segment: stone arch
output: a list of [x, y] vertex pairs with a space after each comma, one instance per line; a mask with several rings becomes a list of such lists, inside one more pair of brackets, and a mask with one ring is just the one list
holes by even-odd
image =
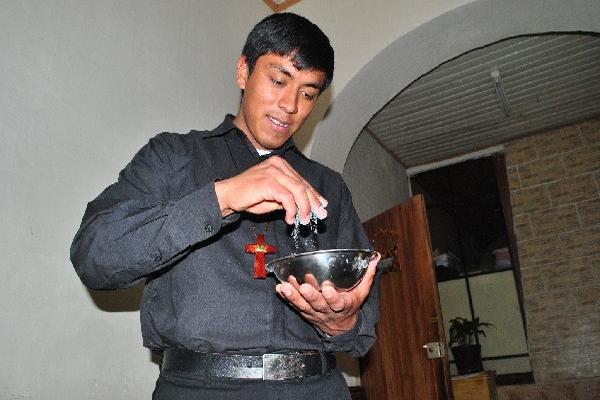
[[571, 0], [567, 2], [542, 0], [476, 0], [433, 19], [395, 40], [364, 66], [335, 98], [326, 117], [316, 129], [310, 156], [341, 173], [353, 143], [372, 116], [397, 94], [417, 79], [442, 63], [471, 50], [514, 36], [552, 32], [600, 32], [600, 7], [595, 0]]

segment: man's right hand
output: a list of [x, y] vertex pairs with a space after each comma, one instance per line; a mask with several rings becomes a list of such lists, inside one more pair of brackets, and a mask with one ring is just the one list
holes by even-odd
[[231, 213], [244, 211], [255, 214], [263, 214], [281, 209], [285, 209], [285, 221], [289, 224], [294, 224], [297, 214], [302, 224], [309, 224], [311, 210], [320, 219], [326, 218], [327, 214], [325, 207], [328, 203], [318, 192], [283, 159], [277, 156], [272, 156], [265, 161], [247, 170], [240, 174], [225, 180], [215, 182], [215, 190], [223, 218]]

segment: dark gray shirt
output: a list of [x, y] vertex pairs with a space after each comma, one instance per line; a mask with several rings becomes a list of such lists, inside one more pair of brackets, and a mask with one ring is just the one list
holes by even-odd
[[[328, 337], [307, 322], [275, 293], [275, 278], [253, 279], [253, 255], [245, 252], [244, 245], [255, 242], [255, 233], [265, 233], [266, 242], [276, 246], [278, 253], [267, 255], [267, 261], [298, 251], [291, 236], [292, 230], [284, 221], [282, 211], [260, 216], [240, 212], [222, 219], [213, 182], [237, 175], [262, 160], [244, 134], [233, 126], [232, 116], [227, 116], [222, 124], [213, 131], [192, 131], [187, 134], [162, 133], [150, 140], [121, 172], [118, 180], [89, 203], [71, 248], [71, 260], [83, 283], [93, 289], [110, 289], [128, 287], [143, 279], [147, 280], [140, 310], [144, 345], [154, 350], [175, 347], [204, 351], [257, 353], [289, 349], [304, 349], [348, 352], [354, 355], [363, 355], [375, 341], [374, 325], [378, 318], [378, 291], [376, 282], [359, 313], [359, 320], [354, 329], [339, 336]], [[352, 204], [350, 193], [339, 174], [303, 156], [290, 139], [274, 153], [284, 158], [328, 200], [328, 217], [319, 222], [316, 237], [319, 248], [370, 248], [369, 244]]]

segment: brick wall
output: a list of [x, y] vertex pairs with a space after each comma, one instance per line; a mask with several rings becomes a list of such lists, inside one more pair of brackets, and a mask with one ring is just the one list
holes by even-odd
[[506, 157], [515, 229], [518, 245], [529, 337], [528, 341], [533, 371], [537, 382], [600, 376], [600, 118], [517, 140], [506, 145]]

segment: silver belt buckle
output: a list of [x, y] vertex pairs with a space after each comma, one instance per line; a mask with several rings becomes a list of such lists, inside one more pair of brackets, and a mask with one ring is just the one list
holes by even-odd
[[300, 354], [263, 354], [263, 380], [281, 380], [296, 379], [305, 377], [305, 365]]

